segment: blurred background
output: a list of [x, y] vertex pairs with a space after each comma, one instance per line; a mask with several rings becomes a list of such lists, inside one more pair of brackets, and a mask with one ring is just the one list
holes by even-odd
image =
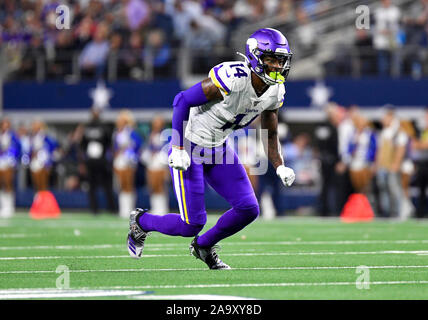
[[[282, 31], [289, 41], [293, 56], [291, 71], [286, 84], [286, 98], [280, 113], [279, 133], [286, 164], [296, 171], [296, 181], [292, 188], [283, 187], [271, 166], [264, 176], [250, 176], [265, 217], [292, 215], [338, 216], [350, 195], [355, 193], [367, 196], [376, 216], [402, 219], [427, 217], [426, 187], [428, 178], [428, 0], [258, 0], [1, 0], [0, 6], [0, 107], [2, 114], [0, 141], [0, 187], [1, 217], [11, 216], [16, 208], [28, 210], [36, 192], [48, 190], [53, 193], [61, 209], [97, 213], [107, 211], [117, 215], [130, 202], [160, 213], [178, 210], [170, 181], [161, 131], [170, 127], [172, 101], [178, 92], [205, 78], [212, 67], [222, 61], [241, 60], [236, 51], [244, 52], [246, 39], [258, 28], [271, 27]], [[206, 203], [208, 212], [223, 212], [229, 205], [207, 186]], [[250, 170], [261, 151], [252, 144], [235, 146], [247, 150], [246, 167]], [[131, 166], [124, 165], [121, 156], [126, 153], [133, 159]], [[63, 4], [68, 10], [56, 10]]]

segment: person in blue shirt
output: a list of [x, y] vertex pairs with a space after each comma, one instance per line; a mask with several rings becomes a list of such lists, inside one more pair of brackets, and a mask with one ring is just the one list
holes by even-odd
[[58, 142], [46, 132], [46, 127], [45, 123], [37, 119], [32, 122], [30, 139], [29, 160], [29, 164], [32, 178], [33, 188], [38, 192], [47, 190], [49, 187], [49, 179], [54, 160], [54, 153], [59, 147]]
[[140, 154], [142, 143], [142, 139], [134, 128], [135, 121], [130, 110], [122, 110], [119, 114], [116, 123], [116, 128], [113, 134], [113, 140], [114, 156], [113, 165], [114, 171], [119, 182], [119, 215], [122, 217], [129, 218], [130, 212], [134, 209], [136, 201], [135, 190], [135, 185], [134, 181], [137, 165], [140, 158]]
[[15, 209], [14, 186], [14, 179], [16, 171], [16, 167], [19, 162], [19, 159], [21, 155], [21, 145], [17, 134], [12, 129], [10, 120], [7, 118], [2, 118], [0, 126], [0, 203], [0, 218], [8, 218], [14, 215]]

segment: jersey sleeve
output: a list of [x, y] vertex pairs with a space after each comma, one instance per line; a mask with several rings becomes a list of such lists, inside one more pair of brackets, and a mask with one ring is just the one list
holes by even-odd
[[249, 74], [243, 62], [224, 62], [218, 65], [217, 65], [210, 70], [209, 76], [215, 85], [220, 91], [224, 98], [229, 95], [234, 91], [238, 91], [243, 88], [245, 79]]
[[284, 85], [280, 85], [278, 92], [276, 101], [266, 110], [275, 110], [280, 108], [283, 106], [285, 97], [285, 87]]

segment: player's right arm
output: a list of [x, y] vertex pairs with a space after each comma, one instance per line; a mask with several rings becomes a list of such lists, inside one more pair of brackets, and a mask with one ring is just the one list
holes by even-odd
[[188, 120], [191, 107], [200, 106], [212, 101], [219, 101], [224, 99], [231, 94], [231, 92], [239, 89], [245, 81], [244, 80], [248, 73], [242, 70], [246, 66], [241, 62], [225, 62], [213, 67], [210, 71], [207, 78], [188, 89], [179, 93], [174, 99], [173, 108], [173, 113], [172, 126], [173, 130], [172, 143], [172, 151], [169, 158], [169, 166], [179, 170], [186, 170], [190, 163], [190, 159], [184, 149], [184, 123]]
[[175, 131], [173, 135], [172, 146], [181, 149], [183, 148], [184, 132], [183, 124], [188, 120], [191, 107], [199, 106], [205, 104], [210, 101], [217, 100], [221, 100], [223, 97], [219, 90], [210, 78], [207, 78], [196, 84], [190, 88], [179, 93], [175, 97], [173, 104], [173, 108], [172, 127]]
[[173, 130], [172, 141], [172, 150], [168, 160], [169, 167], [179, 170], [186, 170], [190, 165], [190, 157], [184, 149], [184, 122], [188, 121], [191, 106], [192, 107], [199, 106], [211, 101], [218, 101], [224, 99], [219, 89], [214, 83], [211, 78], [207, 78], [190, 88], [176, 95], [173, 104], [173, 109], [172, 126]]

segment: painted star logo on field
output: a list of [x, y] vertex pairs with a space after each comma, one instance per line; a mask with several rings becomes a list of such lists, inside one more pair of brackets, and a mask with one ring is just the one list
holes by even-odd
[[329, 87], [325, 86], [324, 81], [317, 81], [314, 86], [309, 88], [307, 91], [311, 99], [311, 106], [317, 107], [320, 108], [324, 106], [329, 102], [329, 98], [333, 95], [333, 90]]
[[102, 110], [110, 106], [109, 101], [113, 95], [113, 91], [105, 86], [105, 83], [102, 81], [98, 81], [95, 89], [91, 89], [89, 94], [93, 101], [92, 108], [100, 110]]

